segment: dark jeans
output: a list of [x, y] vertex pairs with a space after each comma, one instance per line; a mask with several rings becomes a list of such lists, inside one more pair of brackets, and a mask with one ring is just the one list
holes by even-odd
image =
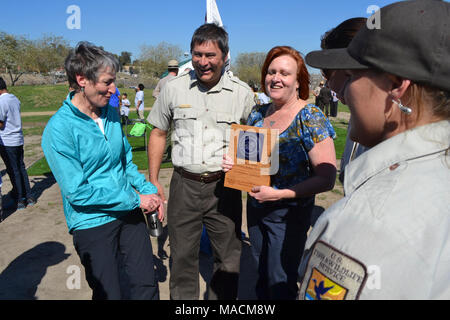
[[12, 187], [12, 195], [18, 200], [23, 200], [31, 197], [31, 190], [27, 173], [25, 168], [24, 161], [24, 152], [23, 145], [19, 146], [6, 146], [0, 145], [0, 155], [4, 162], [6, 167], [7, 172], [11, 181]]
[[338, 108], [338, 101], [331, 101], [330, 104], [330, 115], [331, 117], [335, 117], [337, 116]]
[[2, 201], [1, 186], [0, 188], [0, 222], [3, 221], [3, 208]]
[[325, 103], [327, 104], [324, 104], [324, 112], [327, 117], [329, 117], [330, 104], [329, 103]]
[[318, 104], [317, 105], [326, 116], [329, 117], [329, 111], [330, 107], [329, 103], [324, 103], [324, 102], [319, 100]]
[[148, 231], [141, 210], [136, 209], [124, 217], [101, 226], [82, 230], [74, 230], [73, 235], [74, 245], [86, 272], [86, 279], [93, 292], [93, 300], [116, 300], [124, 298], [120, 283], [119, 253], [123, 255], [123, 264], [128, 278], [130, 299], [143, 300], [159, 300], [159, 291], [154, 269], [153, 253]]
[[183, 178], [178, 172], [174, 171], [171, 182], [168, 209], [168, 227], [171, 256], [170, 297], [175, 300], [199, 300], [199, 253], [201, 236], [204, 224], [209, 237], [214, 258], [213, 272], [208, 289], [208, 300], [231, 300], [237, 298], [241, 251], [242, 246], [241, 239], [242, 203], [240, 191], [223, 187], [223, 179], [216, 182], [204, 183]]
[[123, 115], [119, 116], [121, 117], [121, 122], [122, 126], [124, 126], [128, 124], [129, 123], [128, 116]]
[[314, 205], [312, 204], [303, 207], [296, 201], [286, 201], [268, 204], [262, 207], [256, 208], [247, 201], [247, 221], [252, 254], [258, 265], [258, 273], [259, 277], [256, 286], [256, 293], [259, 300], [296, 300], [298, 289], [297, 283], [299, 266], [303, 252], [308, 230], [310, 226], [310, 216]]

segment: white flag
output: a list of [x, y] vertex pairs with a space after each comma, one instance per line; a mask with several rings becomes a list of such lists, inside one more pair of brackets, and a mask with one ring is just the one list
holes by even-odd
[[215, 0], [206, 0], [206, 23], [213, 23], [223, 27], [223, 25], [221, 17]]
[[[223, 27], [222, 19], [221, 18], [216, 2], [216, 0], [206, 0], [206, 15], [205, 22], [208, 23], [213, 23], [221, 27]], [[228, 52], [228, 55], [227, 60], [225, 63], [225, 71], [230, 72], [230, 68], [231, 58], [230, 52]]]

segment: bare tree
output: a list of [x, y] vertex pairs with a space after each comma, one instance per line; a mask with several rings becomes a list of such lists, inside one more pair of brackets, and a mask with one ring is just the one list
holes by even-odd
[[4, 69], [9, 76], [11, 81], [11, 85], [14, 86], [19, 79], [27, 70], [27, 57], [26, 53], [29, 42], [23, 38], [21, 38], [1, 32], [0, 33], [0, 68]]
[[70, 48], [67, 42], [63, 38], [49, 35], [44, 36], [40, 39], [32, 41], [22, 37], [11, 35], [0, 31], [0, 67], [9, 75], [12, 87], [19, 80], [22, 75], [28, 72], [47, 73], [51, 72], [63, 67], [65, 58]]
[[47, 73], [62, 68], [64, 65], [64, 61], [70, 49], [68, 42], [61, 37], [47, 35], [33, 42], [28, 47], [28, 53], [33, 57], [29, 57], [28, 63], [29, 71], [32, 71], [40, 73]]
[[139, 64], [143, 73], [157, 77], [160, 77], [166, 70], [168, 61], [172, 59], [179, 59], [183, 54], [183, 52], [179, 46], [170, 44], [166, 42], [162, 42], [155, 46], [149, 46], [143, 45], [140, 49], [141, 51], [139, 59]]
[[261, 78], [261, 70], [267, 53], [261, 52], [251, 52], [249, 53], [241, 53], [237, 56], [236, 60], [232, 65], [233, 72], [243, 81], [249, 84], [253, 84], [259, 86]]

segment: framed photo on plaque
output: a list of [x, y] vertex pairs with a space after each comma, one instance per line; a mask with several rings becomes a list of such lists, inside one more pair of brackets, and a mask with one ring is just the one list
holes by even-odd
[[228, 154], [234, 161], [233, 168], [225, 174], [225, 179], [224, 183], [225, 187], [241, 190], [242, 191], [251, 192], [252, 187], [257, 186], [270, 186], [271, 164], [272, 154], [278, 138], [278, 130], [273, 130], [269, 129], [243, 125], [233, 124], [231, 127], [230, 142]]

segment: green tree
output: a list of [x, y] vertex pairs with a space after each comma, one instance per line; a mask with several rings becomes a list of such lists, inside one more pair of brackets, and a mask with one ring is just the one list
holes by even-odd
[[119, 57], [119, 61], [121, 68], [125, 65], [127, 64], [131, 64], [131, 58], [132, 54], [131, 52], [123, 51]]

